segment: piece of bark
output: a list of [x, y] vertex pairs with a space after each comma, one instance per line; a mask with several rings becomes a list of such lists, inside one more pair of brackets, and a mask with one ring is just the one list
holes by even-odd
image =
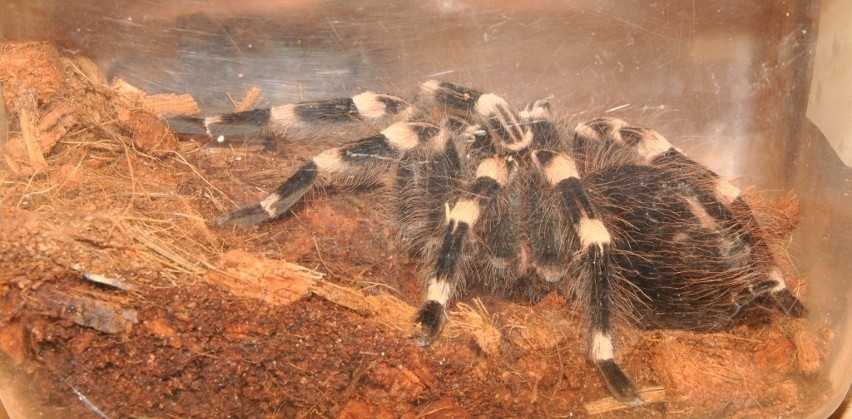
[[134, 324], [138, 323], [138, 318], [136, 310], [124, 307], [117, 303], [86, 296], [69, 294], [58, 290], [43, 289], [35, 296], [35, 303], [38, 308], [50, 316], [70, 320], [79, 325], [91, 328], [105, 333], [114, 334], [129, 331]]

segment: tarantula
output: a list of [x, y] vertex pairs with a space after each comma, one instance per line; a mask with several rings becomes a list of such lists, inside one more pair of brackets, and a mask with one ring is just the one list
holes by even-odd
[[414, 320], [421, 326], [416, 342], [425, 347], [437, 338], [447, 318], [446, 307], [461, 291], [476, 284], [501, 292], [538, 287], [558, 290], [582, 306], [588, 316], [590, 355], [614, 398], [632, 406], [643, 403], [636, 386], [616, 361], [617, 326], [713, 331], [730, 325], [748, 304], [768, 295], [789, 316], [802, 316], [806, 309], [788, 288], [768, 241], [739, 190], [707, 168], [689, 159], [657, 132], [610, 118], [598, 118], [570, 130], [557, 122], [548, 99], [533, 101], [517, 111], [500, 97], [450, 83], [431, 80], [421, 84], [418, 95], [411, 103], [392, 95], [367, 92], [348, 98], [299, 103], [210, 117], [175, 116], [168, 121], [174, 130], [216, 137], [263, 128], [284, 136], [319, 126], [328, 127], [368, 121], [387, 126], [380, 133], [318, 153], [260, 202], [219, 218], [217, 224], [247, 226], [281, 217], [310, 190], [320, 185], [366, 185], [386, 179], [395, 192], [400, 239], [414, 255], [425, 261], [426, 297]]

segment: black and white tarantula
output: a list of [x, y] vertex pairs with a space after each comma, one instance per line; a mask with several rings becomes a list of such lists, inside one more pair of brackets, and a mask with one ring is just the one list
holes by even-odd
[[570, 129], [559, 124], [547, 99], [533, 102], [516, 111], [499, 96], [435, 80], [424, 82], [412, 103], [391, 95], [366, 92], [349, 98], [300, 103], [204, 118], [178, 115], [167, 122], [178, 130], [207, 134], [216, 137], [248, 127], [261, 127], [283, 136], [316, 126], [337, 127], [345, 134], [347, 123], [370, 121], [386, 125], [382, 132], [324, 151], [305, 164], [260, 202], [217, 219], [218, 224], [246, 226], [281, 217], [310, 190], [320, 185], [364, 185], [386, 179], [395, 192], [400, 238], [412, 253], [429, 262], [423, 266], [427, 294], [415, 320], [422, 328], [415, 340], [424, 347], [435, 340], [447, 319], [446, 306], [465, 288], [478, 284], [496, 291], [516, 291], [520, 287], [547, 287], [558, 290], [583, 308], [588, 317], [590, 354], [612, 395], [631, 406], [643, 403], [636, 386], [616, 361], [617, 326], [708, 331], [728, 327], [748, 304], [767, 296], [789, 316], [803, 316], [805, 308], [789, 289], [769, 243], [739, 190], [707, 168], [689, 159], [657, 132], [610, 118], [599, 118]]

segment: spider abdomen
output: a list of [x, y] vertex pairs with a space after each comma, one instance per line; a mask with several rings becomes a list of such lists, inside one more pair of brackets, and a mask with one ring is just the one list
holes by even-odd
[[585, 177], [592, 195], [596, 197], [614, 236], [615, 292], [626, 294], [622, 296], [624, 315], [641, 327], [698, 330], [716, 330], [730, 325], [744, 307], [758, 295], [757, 284], [768, 278], [769, 273], [760, 268], [765, 265], [752, 250], [746, 239], [748, 233], [723, 220], [712, 219], [697, 201], [663, 170], [652, 166], [627, 166], [610, 168]]

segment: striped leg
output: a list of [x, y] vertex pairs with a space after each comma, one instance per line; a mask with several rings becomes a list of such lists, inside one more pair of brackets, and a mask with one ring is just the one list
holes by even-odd
[[[569, 266], [567, 255], [570, 251], [570, 245], [566, 239], [566, 232], [572, 227], [566, 224], [565, 216], [559, 212], [550, 210], [560, 206], [558, 191], [548, 187], [547, 181], [538, 180], [534, 187], [530, 188], [524, 200], [530, 216], [527, 222], [533, 260], [538, 274], [549, 282], [557, 282], [562, 280], [568, 272]], [[520, 121], [531, 129], [534, 135], [533, 148], [538, 149], [546, 148], [559, 149], [563, 147], [548, 99], [531, 102], [519, 113]]]
[[259, 203], [236, 211], [218, 219], [217, 224], [221, 226], [235, 224], [245, 227], [278, 217], [287, 211], [297, 202], [321, 179], [334, 183], [355, 185], [372, 183], [380, 174], [389, 169], [396, 160], [410, 150], [433, 141], [445, 141], [446, 133], [435, 125], [423, 123], [396, 122], [377, 135], [352, 142], [343, 146], [326, 150], [313, 158]]
[[635, 385], [614, 359], [614, 336], [612, 303], [613, 298], [612, 247], [610, 234], [584, 189], [575, 162], [566, 155], [544, 150], [533, 151], [533, 160], [551, 185], [559, 194], [567, 216], [573, 227], [578, 241], [578, 253], [574, 256], [580, 265], [579, 279], [588, 285], [591, 357], [597, 366], [608, 388], [615, 398], [628, 405], [640, 405], [642, 401]]
[[505, 161], [499, 155], [481, 160], [476, 170], [476, 178], [468, 188], [467, 193], [456, 201], [455, 205], [447, 211], [447, 224], [442, 244], [439, 249], [433, 275], [427, 285], [427, 296], [416, 317], [416, 322], [421, 325], [422, 335], [415, 337], [416, 342], [423, 347], [431, 344], [439, 334], [446, 320], [446, 305], [452, 297], [458, 282], [459, 270], [459, 259], [463, 254], [466, 237], [475, 226], [481, 214], [501, 193], [507, 181], [507, 170]]
[[343, 98], [320, 101], [304, 102], [207, 117], [200, 117], [181, 115], [166, 117], [166, 123], [173, 132], [186, 134], [207, 135], [222, 142], [232, 137], [246, 137], [260, 135], [265, 128], [278, 135], [291, 134], [295, 131], [315, 129], [360, 121], [380, 121], [388, 119], [403, 120], [412, 114], [413, 108], [406, 101], [394, 96], [371, 92], [365, 92], [349, 98]]
[[516, 152], [527, 148], [531, 145], [533, 136], [527, 125], [520, 123], [517, 115], [511, 109], [506, 101], [497, 95], [480, 92], [476, 90], [446, 82], [430, 80], [421, 84], [419, 100], [428, 106], [443, 105], [448, 111], [461, 117], [467, 117], [472, 114], [488, 128], [499, 140], [498, 146], [511, 152]]
[[768, 273], [767, 279], [754, 285], [753, 295], [762, 295], [769, 292], [788, 316], [801, 317], [806, 314], [806, 310], [800, 300], [791, 293], [786, 284], [783, 273], [766, 241], [766, 235], [756, 220], [750, 207], [741, 195], [740, 190], [714, 172], [689, 158], [672, 145], [661, 135], [654, 131], [642, 128], [630, 127], [623, 121], [610, 118], [600, 118], [578, 126], [576, 130], [578, 143], [586, 141], [612, 141], [629, 147], [643, 163], [664, 169], [675, 178], [683, 179], [688, 185], [688, 193], [694, 196], [708, 215], [726, 228], [743, 233], [745, 239], [753, 248], [758, 262], [764, 265]]
[[400, 159], [396, 169], [395, 186], [396, 213], [398, 217], [398, 241], [414, 259], [419, 259], [431, 253], [435, 232], [442, 228], [445, 220], [445, 204], [454, 200], [464, 184], [461, 180], [462, 160], [456, 147], [456, 142], [469, 141], [474, 137], [467, 132], [473, 129], [466, 122], [456, 119], [443, 120], [442, 126], [447, 134], [443, 143], [435, 141], [424, 147], [411, 151]]

